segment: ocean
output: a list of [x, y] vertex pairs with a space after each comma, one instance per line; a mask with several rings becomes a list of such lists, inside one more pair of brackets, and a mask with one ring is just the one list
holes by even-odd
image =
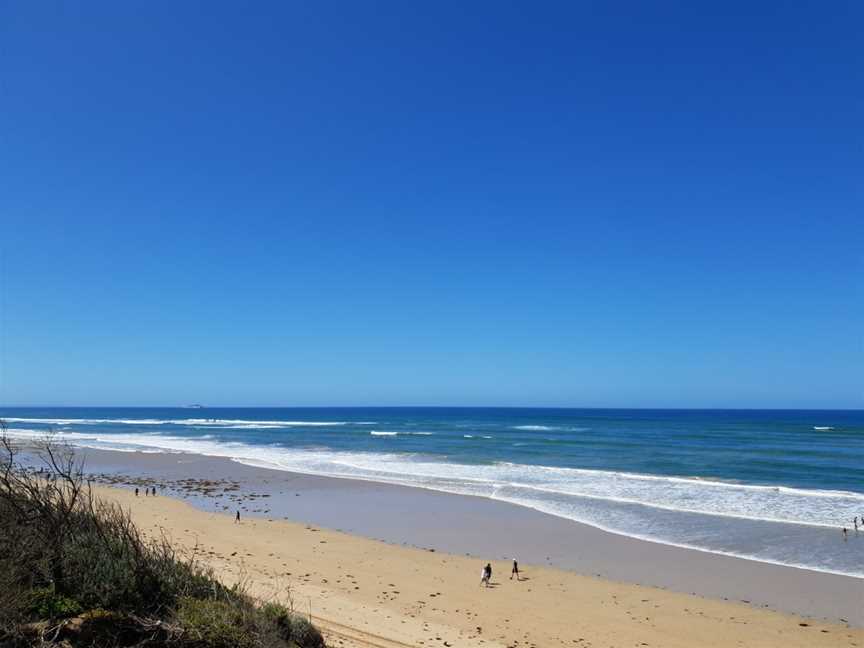
[[[50, 430], [74, 445], [130, 452], [188, 452], [229, 458], [252, 465], [308, 474], [376, 481], [501, 500], [632, 537], [689, 548], [864, 578], [864, 531], [855, 535], [851, 519], [864, 516], [864, 411], [523, 409], [501, 408], [0, 408], [11, 437], [40, 437]], [[846, 526], [850, 533], [845, 541], [839, 529]]]

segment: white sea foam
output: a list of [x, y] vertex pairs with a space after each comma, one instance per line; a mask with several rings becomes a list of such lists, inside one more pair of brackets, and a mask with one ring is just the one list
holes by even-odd
[[829, 431], [834, 429], [833, 427], [829, 426], [815, 426], [812, 428], [816, 431]]
[[406, 431], [378, 431], [374, 430], [370, 431], [370, 435], [377, 436], [431, 436], [435, 433], [430, 432]]
[[[221, 442], [205, 436], [190, 438], [165, 435], [105, 433], [58, 432], [56, 436], [74, 443], [119, 444], [252, 459], [262, 452], [289, 462], [291, 469], [299, 471], [338, 472], [344, 476], [380, 476], [393, 473], [402, 481], [406, 479], [460, 479], [471, 483], [510, 484], [569, 495], [635, 503], [684, 511], [835, 527], [838, 519], [845, 519], [844, 508], [848, 506], [849, 517], [859, 514], [864, 501], [864, 494], [843, 491], [806, 489], [732, 483], [699, 479], [596, 470], [526, 465], [506, 462], [484, 465], [471, 465], [433, 461], [422, 461], [403, 455], [394, 456], [371, 453], [300, 449]], [[43, 437], [44, 431], [30, 429], [10, 429], [10, 435], [34, 438]], [[395, 436], [399, 432], [374, 430], [369, 433], [378, 436]], [[329, 464], [341, 467], [337, 470], [324, 467]]]
[[195, 427], [206, 426], [241, 429], [259, 429], [293, 427], [301, 426], [308, 427], [359, 425], [372, 425], [376, 423], [366, 421], [353, 423], [348, 421], [285, 421], [279, 420], [265, 421], [235, 419], [196, 418], [180, 419], [82, 419], [36, 418], [22, 418], [10, 417], [3, 419], [9, 422], [20, 423], [32, 423], [63, 426], [76, 425], [102, 425], [107, 424], [130, 425], [166, 425], [189, 426]]
[[511, 429], [523, 431], [533, 431], [580, 432], [588, 431], [592, 428], [587, 427], [565, 426], [530, 425], [520, 425], [518, 426], [513, 426]]
[[[750, 524], [769, 525], [777, 523], [836, 529], [839, 520], [848, 520], [864, 511], [864, 494], [842, 491], [798, 489], [619, 472], [504, 463], [473, 465], [436, 461], [427, 457], [394, 452], [382, 453], [336, 451], [325, 448], [292, 448], [220, 442], [210, 438], [141, 434], [60, 432], [58, 436], [74, 444], [89, 447], [123, 450], [187, 452], [230, 458], [245, 463], [294, 472], [405, 485], [506, 501], [625, 535], [723, 553], [841, 573], [864, 575], [864, 565], [833, 567], [831, 551], [811, 551], [802, 558], [782, 542], [761, 544], [749, 553], [736, 552], [715, 538], [724, 534], [733, 539], [736, 530]], [[10, 436], [33, 439], [44, 435], [43, 431], [31, 429], [12, 429]], [[374, 436], [394, 436], [398, 433], [372, 430]]]
[[19, 423], [33, 423], [47, 425], [84, 425], [114, 423], [118, 424], [141, 425], [158, 425], [169, 422], [161, 419], [72, 419], [50, 418], [28, 418], [4, 417], [4, 421]]

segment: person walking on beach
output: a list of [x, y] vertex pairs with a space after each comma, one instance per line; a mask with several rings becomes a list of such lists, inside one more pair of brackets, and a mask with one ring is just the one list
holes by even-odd
[[487, 563], [483, 570], [481, 579], [481, 583], [483, 583], [488, 588], [490, 584], [492, 574], [492, 570], [491, 563]]
[[135, 490], [135, 496], [138, 497], [139, 495], [139, 488], [136, 487]]
[[843, 538], [845, 542], [848, 538], [847, 537], [848, 532], [846, 527], [844, 527], [842, 528]]
[[519, 581], [520, 579], [519, 573], [518, 564], [517, 560], [514, 558], [511, 572], [511, 576], [510, 579], [512, 580], [515, 574], [515, 576], [516, 580]]
[[239, 523], [240, 521], [240, 511], [238, 510], [237, 509], [235, 519], [235, 523]]

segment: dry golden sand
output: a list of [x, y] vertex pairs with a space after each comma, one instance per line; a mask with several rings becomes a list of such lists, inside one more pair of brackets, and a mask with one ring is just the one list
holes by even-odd
[[509, 581], [510, 563], [493, 561], [493, 588], [478, 585], [482, 563], [475, 559], [400, 546], [284, 521], [249, 518], [236, 524], [231, 516], [200, 511], [187, 503], [167, 497], [138, 497], [124, 489], [98, 487], [99, 496], [120, 503], [149, 534], [163, 531], [178, 545], [196, 550], [201, 561], [211, 565], [227, 583], [246, 577], [254, 594], [292, 599], [296, 611], [310, 612], [332, 646], [504, 647], [614, 647], [775, 646], [811, 648], [823, 646], [864, 646], [864, 631], [756, 608], [739, 603], [713, 600], [642, 586], [613, 582], [548, 568], [522, 565], [524, 581]]

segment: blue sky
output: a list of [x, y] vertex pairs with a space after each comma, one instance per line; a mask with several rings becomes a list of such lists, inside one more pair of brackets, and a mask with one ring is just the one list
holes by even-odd
[[710, 407], [862, 407], [864, 356], [864, 191], [864, 55], [859, 30], [864, 14], [861, 3], [490, 3], [161, 3], [8, 3], [0, 9], [2, 150], [0, 157], [0, 404], [209, 405], [496, 405]]

